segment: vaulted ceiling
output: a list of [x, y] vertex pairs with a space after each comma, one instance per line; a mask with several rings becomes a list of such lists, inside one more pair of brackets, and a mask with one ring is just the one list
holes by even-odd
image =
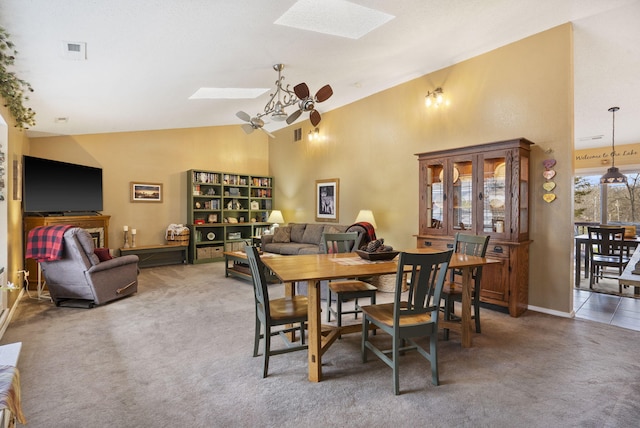
[[[0, 25], [7, 29], [19, 51], [15, 71], [35, 88], [28, 104], [36, 111], [37, 125], [28, 132], [32, 136], [77, 134], [242, 124], [235, 114], [239, 109], [254, 114], [261, 113], [269, 97], [269, 91], [254, 99], [188, 99], [200, 87], [273, 88], [278, 75], [272, 68], [275, 63], [284, 63], [285, 84], [307, 83], [313, 93], [327, 82], [332, 85], [335, 95], [317, 107], [323, 113], [388, 88], [556, 26], [572, 21], [575, 32], [575, 143], [577, 148], [608, 146], [611, 140], [611, 117], [607, 109], [616, 104], [622, 108], [616, 115], [616, 144], [640, 143], [640, 0], [351, 0], [353, 4], [390, 14], [394, 17], [365, 35], [354, 38], [326, 34], [274, 23], [297, 2], [293, 0], [107, 0], [3, 0], [0, 4]], [[302, 26], [323, 21], [318, 12], [296, 18]], [[87, 47], [79, 61], [65, 48], [69, 43]], [[363, 16], [355, 14], [345, 21], [352, 26]], [[270, 122], [265, 128], [276, 130], [285, 122]], [[324, 5], [337, 5], [341, 0], [326, 0]], [[308, 120], [303, 114], [298, 121]]]

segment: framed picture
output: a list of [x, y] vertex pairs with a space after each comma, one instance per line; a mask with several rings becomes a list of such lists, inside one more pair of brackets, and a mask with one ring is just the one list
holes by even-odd
[[130, 190], [131, 202], [162, 202], [162, 184], [158, 183], [152, 183], [130, 182]]
[[315, 220], [318, 222], [338, 222], [339, 218], [339, 179], [335, 178], [334, 179], [316, 180], [316, 211]]

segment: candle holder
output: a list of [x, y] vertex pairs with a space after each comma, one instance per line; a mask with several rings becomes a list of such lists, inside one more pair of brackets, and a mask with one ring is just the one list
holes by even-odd
[[131, 247], [136, 247], [135, 238], [136, 238], [136, 234], [133, 234], [132, 232], [131, 239]]
[[128, 231], [124, 231], [124, 243], [123, 248], [129, 248], [128, 235]]

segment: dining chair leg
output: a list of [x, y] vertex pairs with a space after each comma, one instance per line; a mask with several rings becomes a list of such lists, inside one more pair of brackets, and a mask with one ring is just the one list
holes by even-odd
[[399, 370], [398, 366], [399, 366], [398, 362], [400, 351], [399, 353], [400, 342], [401, 342], [399, 338], [395, 337], [393, 340], [392, 359], [392, 367], [394, 386], [394, 394], [399, 396]]
[[480, 287], [476, 285], [474, 292], [474, 313], [475, 323], [476, 333], [480, 334], [481, 332], [480, 315], [480, 306], [479, 301]]
[[255, 322], [255, 329], [254, 346], [253, 357], [257, 357], [258, 355], [258, 351], [260, 338], [261, 334], [260, 330], [261, 328], [261, 324], [259, 319], [256, 315]]
[[327, 295], [326, 311], [327, 311], [326, 321], [329, 322], [331, 321], [331, 299], [332, 299], [331, 295], [331, 291], [329, 287], [327, 287], [328, 294]]
[[269, 361], [270, 345], [271, 340], [270, 327], [267, 325], [265, 325], [264, 344], [264, 353], [263, 351], [264, 356], [263, 373], [263, 378], [267, 377]]
[[337, 312], [336, 316], [337, 320], [337, 326], [340, 327], [342, 326], [342, 298], [340, 294], [338, 292], [337, 297]]
[[433, 385], [438, 386], [439, 384], [439, 379], [437, 359], [437, 335], [433, 334], [430, 337], [430, 356], [429, 360], [431, 365], [432, 377], [432, 381]]

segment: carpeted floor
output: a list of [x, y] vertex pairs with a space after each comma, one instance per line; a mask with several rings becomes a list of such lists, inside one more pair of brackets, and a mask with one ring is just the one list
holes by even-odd
[[[390, 427], [436, 426], [501, 427], [636, 427], [640, 416], [640, 333], [613, 326], [550, 316], [530, 311], [515, 319], [503, 313], [482, 309], [482, 335], [474, 336], [474, 348], [462, 349], [457, 334], [439, 345], [441, 386], [431, 385], [428, 363], [414, 352], [404, 355], [400, 370], [401, 396], [393, 396], [391, 369], [371, 355], [369, 363], [361, 364], [359, 335], [350, 335], [335, 343], [323, 357], [324, 382], [307, 382], [306, 353], [300, 352], [272, 357], [269, 378], [261, 379], [262, 358], [252, 358], [254, 315], [251, 283], [225, 276], [223, 263], [142, 269], [138, 294], [95, 309], [57, 308], [50, 303], [24, 298], [0, 343], [23, 342], [20, 360], [24, 412], [30, 427], [310, 427], [321, 426]], [[280, 285], [271, 286], [272, 297], [282, 295]], [[387, 340], [382, 333], [377, 340]]]

